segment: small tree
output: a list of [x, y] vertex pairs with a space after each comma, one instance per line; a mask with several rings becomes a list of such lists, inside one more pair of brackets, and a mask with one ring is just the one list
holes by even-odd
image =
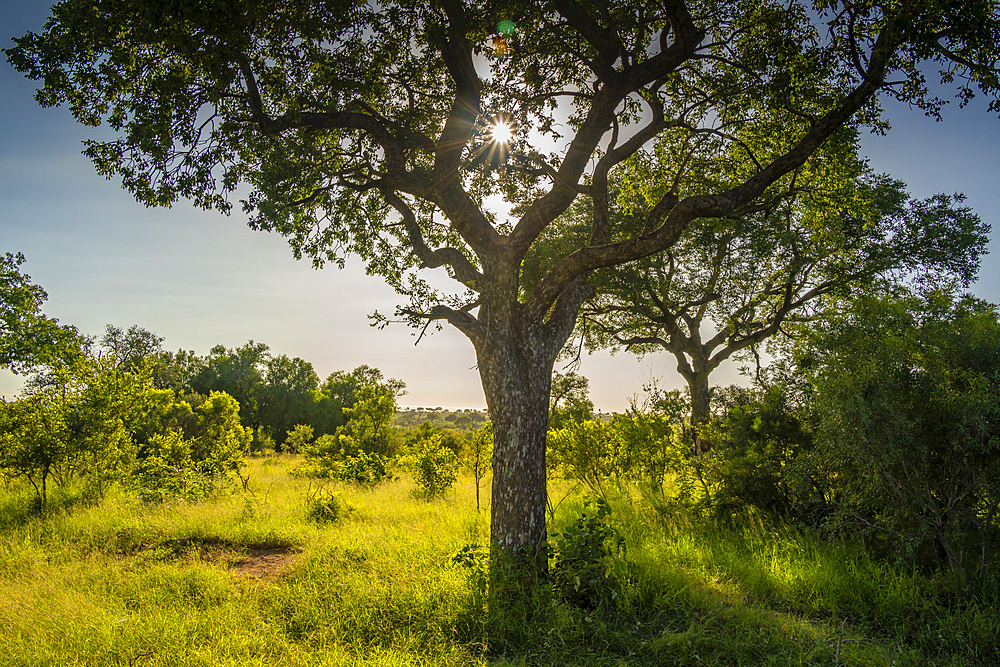
[[412, 471], [417, 488], [417, 495], [430, 499], [441, 496], [452, 487], [457, 479], [459, 460], [454, 451], [442, 444], [442, 435], [436, 429], [409, 445], [407, 453], [399, 459], [400, 464]]
[[463, 454], [464, 463], [471, 473], [475, 482], [476, 494], [476, 504], [477, 512], [480, 512], [480, 487], [481, 481], [492, 466], [493, 440], [492, 424], [488, 423], [471, 434]]
[[25, 477], [35, 491], [37, 507], [41, 510], [46, 506], [48, 480], [55, 467], [65, 462], [71, 455], [68, 445], [62, 410], [45, 395], [37, 395], [12, 402], [0, 401], [0, 465], [6, 474], [13, 477]]
[[668, 472], [677, 468], [680, 446], [684, 431], [685, 401], [680, 391], [660, 392], [653, 388], [653, 393], [642, 403], [637, 399], [632, 400], [625, 414], [616, 415], [609, 425], [610, 437], [619, 444], [616, 448], [621, 459], [619, 466], [631, 478], [646, 484], [651, 491], [662, 493], [664, 481]]
[[387, 388], [376, 385], [365, 385], [356, 390], [356, 400], [353, 406], [344, 410], [349, 421], [336, 432], [342, 440], [350, 443], [344, 446], [345, 454], [361, 451], [387, 456], [393, 454], [396, 446], [396, 435], [391, 423], [396, 411], [396, 396]]

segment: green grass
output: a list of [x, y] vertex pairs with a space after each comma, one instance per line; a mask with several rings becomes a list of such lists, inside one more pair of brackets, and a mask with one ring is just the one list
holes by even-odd
[[[53, 509], [44, 517], [31, 517], [29, 491], [12, 485], [0, 498], [0, 665], [226, 666], [235, 665], [835, 665], [856, 665], [997, 665], [1000, 616], [995, 608], [954, 599], [945, 580], [873, 559], [851, 543], [827, 541], [780, 524], [748, 519], [739, 527], [719, 527], [668, 502], [651, 503], [625, 493], [610, 499], [614, 526], [626, 539], [626, 555], [613, 600], [587, 611], [545, 594], [487, 623], [482, 578], [450, 561], [462, 546], [488, 542], [488, 511], [476, 514], [473, 485], [467, 480], [443, 500], [428, 502], [414, 498], [407, 478], [367, 491], [344, 485], [330, 486], [350, 508], [341, 521], [326, 525], [306, 518], [310, 482], [287, 475], [295, 459], [278, 457], [250, 461], [251, 493], [237, 492], [197, 504], [143, 505], [126, 493], [114, 491], [98, 506], [68, 492], [54, 493]], [[561, 486], [550, 495], [559, 502], [552, 522], [557, 530], [577, 518], [583, 498]], [[275, 556], [269, 565], [253, 560], [262, 553]]]

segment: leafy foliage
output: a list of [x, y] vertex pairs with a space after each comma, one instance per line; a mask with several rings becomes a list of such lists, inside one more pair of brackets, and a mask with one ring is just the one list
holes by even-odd
[[970, 296], [957, 295], [953, 287], [924, 285], [917, 293], [902, 291], [878, 296], [860, 295], [815, 330], [811, 345], [800, 348], [800, 356], [815, 384], [819, 426], [817, 434], [818, 457], [827, 465], [835, 489], [840, 520], [855, 531], [870, 532], [873, 539], [898, 542], [929, 560], [947, 564], [960, 588], [967, 583], [997, 581], [995, 544], [1000, 536], [1000, 393], [1000, 319], [994, 307]]
[[609, 518], [611, 511], [607, 501], [599, 499], [584, 501], [582, 514], [575, 521], [560, 532], [553, 533], [551, 571], [554, 588], [563, 599], [581, 608], [590, 610], [616, 605], [622, 590], [621, 577], [624, 573], [624, 540], [610, 524]]
[[609, 427], [603, 423], [592, 419], [581, 422], [570, 421], [562, 428], [550, 431], [547, 438], [548, 446], [547, 460], [551, 469], [561, 476], [585, 483], [594, 493], [604, 496], [605, 481], [611, 477], [620, 477], [620, 472], [613, 447], [617, 444], [609, 435]]
[[416, 494], [427, 499], [437, 498], [445, 494], [456, 483], [459, 464], [458, 458], [453, 450], [442, 445], [442, 435], [435, 433], [412, 444], [410, 451], [399, 459], [399, 464], [412, 471], [417, 488]]
[[289, 433], [285, 440], [284, 446], [286, 450], [292, 453], [299, 453], [307, 448], [309, 444], [313, 439], [314, 430], [311, 426], [303, 424], [297, 424]]
[[47, 483], [51, 474], [63, 485], [78, 476], [84, 476], [95, 493], [100, 496], [109, 484], [127, 474], [135, 460], [136, 450], [135, 434], [150, 414], [160, 405], [147, 366], [128, 373], [118, 369], [109, 357], [78, 356], [70, 365], [58, 365], [30, 378], [24, 398], [2, 406], [0, 410], [0, 458], [7, 473], [25, 476], [35, 488], [39, 505], [44, 506], [47, 494]]
[[795, 516], [801, 521], [817, 525], [829, 510], [827, 493], [828, 489], [815, 469], [817, 462], [813, 456], [813, 418], [810, 405], [803, 401], [801, 379], [797, 384], [780, 382], [755, 390], [733, 386], [719, 396], [723, 417], [708, 430], [713, 443], [713, 455], [692, 464], [714, 489], [706, 500], [716, 517], [729, 520], [751, 508], [773, 515]]
[[196, 421], [186, 431], [170, 430], [155, 434], [139, 453], [140, 458], [133, 475], [133, 485], [140, 497], [147, 502], [161, 502], [169, 499], [200, 500], [225, 486], [244, 464], [244, 456], [249, 450], [251, 440], [250, 431], [241, 425], [239, 419], [239, 406], [235, 399], [222, 392], [212, 392], [209, 398], [200, 404], [194, 411]]
[[57, 320], [44, 316], [39, 309], [48, 296], [43, 288], [31, 282], [30, 277], [21, 273], [20, 266], [26, 261], [22, 254], [3, 253], [0, 257], [0, 368], [5, 368], [18, 372], [25, 372], [37, 366], [55, 362], [59, 360], [67, 361], [78, 355], [83, 341], [75, 327], [60, 325]]

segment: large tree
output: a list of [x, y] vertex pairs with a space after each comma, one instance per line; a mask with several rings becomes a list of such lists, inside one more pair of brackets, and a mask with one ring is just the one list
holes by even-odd
[[[768, 206], [722, 218], [696, 220], [672, 248], [663, 253], [594, 275], [599, 295], [586, 305], [578, 334], [592, 347], [626, 348], [641, 354], [665, 349], [676, 357], [678, 371], [689, 386], [693, 430], [710, 419], [710, 375], [722, 362], [744, 351], [758, 352], [758, 347], [790, 322], [816, 317], [826, 295], [850, 293], [880, 280], [901, 281], [926, 273], [960, 280], [966, 287], [975, 278], [991, 228], [962, 203], [962, 197], [940, 194], [925, 200], [912, 200], [901, 182], [874, 173], [858, 155], [857, 139], [845, 130], [838, 141], [829, 141], [804, 165], [794, 170], [784, 192]], [[732, 182], [746, 166], [745, 144], [725, 164], [685, 165], [683, 148], [662, 141], [635, 156], [620, 178], [611, 210], [623, 226], [643, 224], [630, 213], [644, 201], [654, 199], [683, 179], [688, 187], [708, 182]], [[561, 223], [566, 233], [584, 234], [590, 211], [575, 205]]]
[[[102, 175], [122, 177], [124, 186], [149, 205], [170, 205], [180, 198], [228, 212], [230, 195], [240, 187], [251, 226], [288, 235], [295, 255], [342, 263], [344, 253], [356, 253], [412, 302], [401, 311], [414, 323], [446, 320], [473, 343], [495, 434], [491, 540], [498, 547], [514, 550], [545, 540], [545, 442], [552, 364], [574, 328], [580, 305], [593, 294], [589, 273], [666, 251], [699, 217], [723, 218], [769, 204], [786, 179], [846, 123], [879, 123], [879, 94], [891, 95], [934, 113], [939, 103], [927, 93], [920, 67], [937, 64], [962, 93], [997, 93], [998, 11], [994, 0], [890, 2], [663, 2], [568, 0], [474, 3], [457, 0], [424, 2], [119, 0], [64, 0], [40, 34], [27, 34], [5, 53], [16, 68], [43, 84], [36, 97], [44, 105], [67, 104], [81, 123], [110, 125], [118, 139], [90, 142], [86, 150]], [[608, 216], [608, 177], [643, 145], [664, 134], [680, 137], [712, 134], [728, 145], [755, 138], [755, 163], [734, 183], [681, 195], [668, 191], [641, 214], [646, 223], [635, 232], [617, 228]], [[521, 263], [540, 234], [580, 196], [592, 199], [591, 233], [581, 246], [568, 248], [530, 291], [521, 287]], [[461, 288], [455, 295], [440, 294], [420, 278], [417, 270], [445, 267]], [[485, 207], [490, 194], [500, 194], [516, 207], [513, 219]], [[531, 146], [557, 137], [560, 152], [545, 155]], [[502, 122], [513, 131], [508, 143], [489, 135]]]

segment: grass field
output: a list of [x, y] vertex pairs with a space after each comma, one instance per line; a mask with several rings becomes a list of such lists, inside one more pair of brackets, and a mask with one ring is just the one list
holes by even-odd
[[[945, 580], [870, 558], [852, 544], [815, 538], [785, 526], [750, 520], [736, 528], [715, 526], [664, 500], [650, 501], [635, 494], [610, 497], [612, 523], [626, 541], [614, 602], [589, 611], [544, 594], [527, 616], [487, 622], [484, 579], [451, 559], [463, 546], [488, 542], [488, 510], [476, 514], [473, 485], [466, 479], [446, 498], [430, 502], [414, 498], [407, 478], [368, 491], [348, 486], [335, 487], [347, 508], [339, 521], [324, 524], [308, 519], [306, 499], [317, 485], [287, 475], [296, 459], [281, 457], [249, 461], [251, 494], [240, 490], [206, 502], [147, 506], [115, 490], [97, 507], [56, 492], [54, 510], [42, 518], [29, 514], [30, 494], [14, 485], [0, 495], [0, 664], [33, 666], [426, 665], [1000, 665], [1000, 615], [998, 609], [953, 597]], [[584, 500], [567, 486], [551, 488], [556, 531], [579, 516]]]

